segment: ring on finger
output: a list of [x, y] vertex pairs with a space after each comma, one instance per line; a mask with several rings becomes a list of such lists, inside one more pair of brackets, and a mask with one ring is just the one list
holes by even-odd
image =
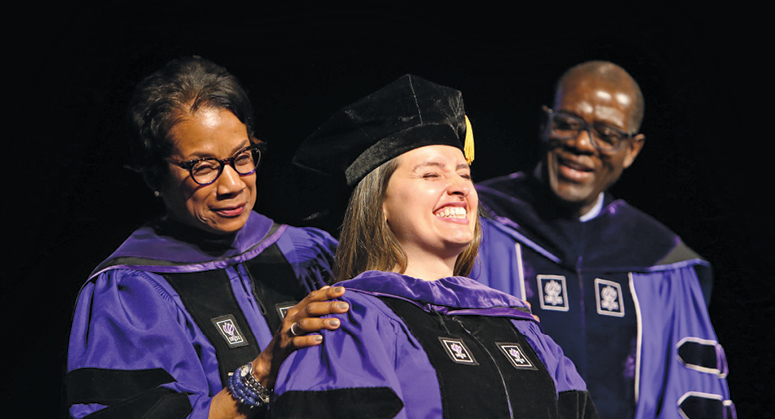
[[299, 334], [294, 328], [298, 326], [300, 327], [298, 324], [298, 322], [294, 323], [293, 323], [289, 330], [289, 334], [292, 336], [299, 336]]

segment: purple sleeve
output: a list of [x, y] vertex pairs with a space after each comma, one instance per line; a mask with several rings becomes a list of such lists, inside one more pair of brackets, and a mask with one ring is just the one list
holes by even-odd
[[[211, 396], [221, 389], [213, 348], [196, 329], [189, 315], [180, 308], [182, 304], [166, 282], [152, 274], [137, 271], [121, 270], [111, 270], [89, 282], [80, 292], [75, 310], [68, 351], [68, 372], [94, 370], [121, 374], [139, 371], [164, 370], [172, 379], [160, 385], [180, 393], [186, 393], [193, 408], [190, 418], [207, 418]], [[105, 406], [96, 403], [72, 405], [70, 412], [73, 417], [80, 418]], [[211, 360], [214, 365], [207, 365], [207, 360]]]
[[645, 274], [633, 274], [632, 282], [638, 308], [641, 313], [648, 312], [648, 316], [639, 316], [639, 363], [637, 387], [638, 418], [650, 418], [654, 417], [676, 419], [703, 417], [712, 417], [705, 413], [701, 416], [690, 411], [698, 406], [715, 407], [713, 417], [734, 417], [734, 406], [731, 401], [726, 379], [727, 367], [723, 349], [719, 344], [708, 314], [699, 281], [691, 263], [687, 262], [672, 265], [665, 269]]
[[[337, 316], [343, 321], [340, 329], [334, 332], [324, 331], [324, 344], [294, 352], [282, 365], [275, 387], [275, 394], [281, 402], [293, 395], [295, 400], [311, 400], [303, 394], [335, 394], [341, 398], [342, 393], [364, 390], [390, 389], [405, 406], [396, 417], [441, 417], [441, 398], [435, 371], [431, 366], [424, 351], [399, 319], [379, 300], [348, 289], [343, 299], [351, 305], [349, 313]], [[368, 393], [354, 393], [366, 395], [345, 406], [340, 403], [332, 403], [338, 411], [328, 413], [333, 417], [379, 406], [382, 401]], [[316, 408], [329, 407], [327, 403], [318, 403]], [[410, 410], [416, 406], [420, 407], [424, 413]]]

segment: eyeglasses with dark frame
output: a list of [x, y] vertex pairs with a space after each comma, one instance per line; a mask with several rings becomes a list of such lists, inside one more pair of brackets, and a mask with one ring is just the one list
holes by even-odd
[[257, 143], [244, 148], [237, 152], [231, 157], [224, 159], [218, 159], [210, 157], [181, 162], [169, 159], [167, 161], [189, 171], [191, 177], [197, 185], [205, 186], [214, 183], [221, 175], [226, 164], [230, 165], [239, 175], [244, 176], [250, 175], [254, 173], [259, 165], [263, 149], [265, 143]]
[[548, 121], [547, 126], [547, 134], [551, 134], [555, 138], [565, 140], [578, 137], [581, 131], [586, 131], [589, 136], [591, 144], [599, 150], [608, 153], [616, 152], [620, 147], [624, 139], [632, 139], [638, 133], [630, 133], [614, 127], [601, 123], [597, 123], [589, 124], [581, 118], [576, 116], [561, 112], [555, 112], [549, 108], [543, 105], [543, 109], [547, 116]]

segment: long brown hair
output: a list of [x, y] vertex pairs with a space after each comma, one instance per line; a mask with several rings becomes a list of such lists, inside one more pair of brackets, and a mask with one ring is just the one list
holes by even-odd
[[[365, 271], [371, 270], [392, 271], [397, 268], [399, 273], [403, 273], [407, 267], [407, 256], [388, 225], [383, 212], [383, 204], [389, 180], [398, 166], [399, 155], [373, 170], [357, 184], [351, 196], [345, 214], [336, 252], [334, 270], [335, 282], [350, 279]], [[454, 275], [467, 276], [473, 268], [481, 238], [480, 222], [477, 215], [475, 226], [475, 238], [458, 257], [454, 269]]]

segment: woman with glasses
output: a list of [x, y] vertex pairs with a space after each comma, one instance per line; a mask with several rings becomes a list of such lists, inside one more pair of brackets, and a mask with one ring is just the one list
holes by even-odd
[[327, 301], [344, 293], [340, 287], [321, 289], [329, 273], [336, 241], [321, 230], [280, 225], [252, 210], [256, 200], [256, 170], [261, 160], [263, 144], [255, 139], [252, 110], [247, 95], [236, 79], [223, 68], [198, 56], [173, 61], [139, 83], [133, 96], [128, 114], [133, 135], [133, 164], [166, 208], [165, 215], [136, 230], [109, 258], [95, 269], [79, 294], [70, 338], [66, 382], [68, 403], [72, 417], [159, 418], [231, 418], [265, 414], [271, 388], [281, 362], [293, 350], [322, 343], [322, 337], [314, 331], [337, 329], [339, 320], [320, 317], [347, 311], [346, 303]]
[[408, 75], [336, 113], [300, 147], [294, 160], [298, 165], [337, 177], [353, 189], [343, 222], [335, 265], [337, 284], [348, 289], [344, 298], [352, 309], [341, 317], [342, 329], [325, 336], [325, 344], [294, 352], [283, 364], [274, 390], [278, 397], [270, 409], [272, 417], [285, 418], [523, 418], [597, 418], [597, 413], [573, 364], [550, 338], [544, 335], [523, 301], [467, 279], [476, 258], [479, 241], [478, 196], [471, 179], [470, 163], [473, 157], [473, 135], [458, 91]]

